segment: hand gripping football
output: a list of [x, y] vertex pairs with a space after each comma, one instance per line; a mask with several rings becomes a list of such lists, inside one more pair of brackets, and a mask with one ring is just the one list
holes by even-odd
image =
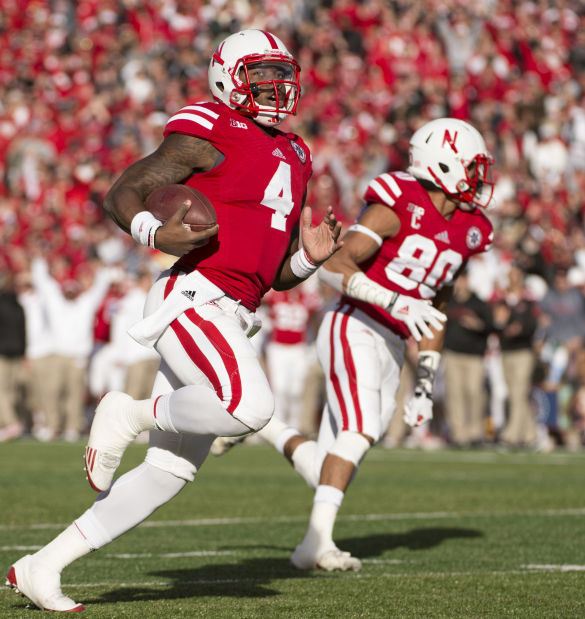
[[205, 195], [196, 189], [183, 184], [172, 184], [157, 188], [149, 194], [145, 202], [145, 208], [149, 211], [159, 220], [164, 223], [175, 213], [186, 200], [191, 200], [191, 205], [182, 222], [189, 226], [192, 231], [200, 231], [215, 226], [217, 222], [216, 212], [213, 205]]

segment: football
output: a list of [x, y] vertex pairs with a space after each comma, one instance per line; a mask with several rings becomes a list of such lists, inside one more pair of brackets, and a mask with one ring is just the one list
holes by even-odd
[[192, 231], [200, 231], [215, 226], [217, 222], [216, 212], [213, 205], [203, 193], [189, 186], [180, 184], [173, 184], [160, 187], [149, 194], [145, 202], [145, 208], [159, 220], [164, 223], [175, 213], [186, 200], [191, 200], [191, 205], [182, 222], [189, 226]]

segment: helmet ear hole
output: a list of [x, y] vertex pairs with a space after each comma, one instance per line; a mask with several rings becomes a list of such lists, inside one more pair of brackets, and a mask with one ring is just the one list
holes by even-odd
[[443, 163], [439, 163], [439, 166], [442, 172], [445, 173], [445, 174], [449, 172], [449, 166]]
[[220, 82], [216, 82], [215, 84], [219, 91], [224, 92], [224, 85]]

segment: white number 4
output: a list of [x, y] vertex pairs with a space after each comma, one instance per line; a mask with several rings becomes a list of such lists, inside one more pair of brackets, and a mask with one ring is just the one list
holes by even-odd
[[271, 227], [278, 230], [286, 231], [286, 218], [292, 210], [294, 205], [292, 197], [291, 180], [291, 169], [289, 164], [281, 161], [276, 171], [265, 190], [264, 196], [261, 204], [275, 211], [271, 219]]

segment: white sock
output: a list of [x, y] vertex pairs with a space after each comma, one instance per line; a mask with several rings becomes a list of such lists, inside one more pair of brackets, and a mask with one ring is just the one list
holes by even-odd
[[187, 481], [145, 462], [116, 480], [107, 493], [102, 493], [91, 508], [74, 522], [85, 537], [91, 549], [101, 548], [124, 533], [133, 528], [153, 513], [156, 509], [170, 500], [185, 486]]
[[68, 565], [77, 559], [89, 553], [91, 549], [85, 538], [74, 522], [53, 540], [48, 544], [39, 550], [34, 556], [40, 561], [46, 564], [60, 573]]
[[156, 429], [156, 422], [154, 414], [154, 409], [155, 399], [146, 399], [144, 400], [133, 400], [130, 411], [130, 420], [138, 434], [143, 431], [146, 431]]
[[340, 490], [334, 487], [325, 485], [319, 485], [316, 490], [311, 514], [308, 529], [302, 544], [307, 544], [318, 549], [317, 552], [320, 554], [330, 548], [336, 548], [333, 539], [333, 530], [337, 514], [344, 497], [344, 493]]
[[269, 422], [257, 434], [274, 446], [283, 456], [284, 454], [284, 444], [293, 436], [300, 435], [299, 431], [290, 427], [285, 423], [273, 415]]
[[315, 490], [319, 481], [319, 472], [316, 467], [317, 444], [316, 441], [307, 441], [298, 445], [291, 456], [294, 469], [304, 479], [311, 489]]

